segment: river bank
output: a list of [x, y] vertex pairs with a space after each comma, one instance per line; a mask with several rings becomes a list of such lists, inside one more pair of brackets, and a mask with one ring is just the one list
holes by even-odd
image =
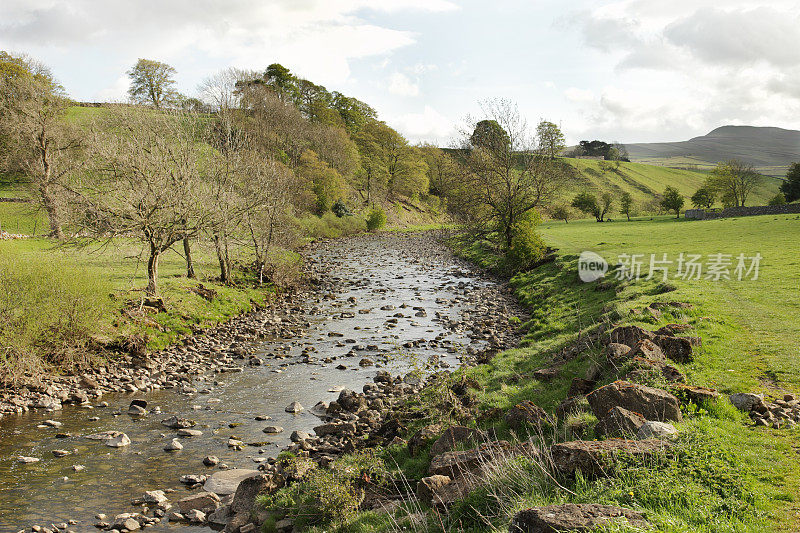
[[[335, 401], [342, 387], [357, 390], [381, 372], [452, 368], [488, 350], [502, 350], [515, 342], [513, 328], [497, 326], [520, 313], [506, 290], [452, 255], [430, 235], [377, 235], [320, 243], [307, 251], [310, 278], [320, 280], [314, 287], [275, 301], [273, 305], [145, 360], [145, 364], [115, 372], [107, 369], [92, 376], [97, 386], [77, 380], [50, 383], [51, 391], [26, 389], [24, 401], [46, 406], [0, 420], [0, 475], [4, 493], [13, 494], [0, 509], [2, 528], [17, 529], [43, 520], [83, 530], [99, 511], [113, 517], [126, 509], [145, 490], [186, 490], [179, 480], [185, 474], [205, 475], [220, 468], [203, 466], [204, 457], [214, 454], [229, 469], [259, 466], [290, 444], [293, 431], [310, 432], [320, 421], [309, 411], [319, 401]], [[192, 419], [202, 435], [179, 437], [184, 449], [170, 453], [163, 450], [178, 435], [160, 423], [173, 416]], [[125, 432], [133, 444], [114, 450], [84, 437], [106, 431]], [[143, 413], [128, 415], [129, 405], [134, 398], [146, 401]], [[285, 413], [285, 407], [297, 400], [306, 407], [296, 414]], [[265, 425], [282, 425], [280, 434], [264, 434]], [[31, 464], [18, 463], [18, 455], [41, 459]], [[87, 499], [83, 491], [91, 487], [98, 495]], [[56, 450], [70, 453], [56, 458]], [[69, 520], [78, 520], [80, 525], [70, 526]]]

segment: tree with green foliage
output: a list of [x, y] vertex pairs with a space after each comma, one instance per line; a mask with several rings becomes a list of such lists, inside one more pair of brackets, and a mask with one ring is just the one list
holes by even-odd
[[290, 70], [282, 65], [277, 63], [273, 63], [268, 66], [264, 74], [264, 83], [272, 89], [282, 101], [286, 102], [295, 100], [297, 95], [297, 80]]
[[553, 160], [566, 146], [565, 138], [560, 128], [553, 122], [543, 120], [537, 125], [536, 132], [537, 143], [539, 152]]
[[571, 206], [586, 214], [594, 216], [599, 223], [601, 221], [600, 216], [600, 209], [596, 196], [588, 192], [581, 192], [573, 199]]
[[140, 104], [151, 105], [157, 109], [170, 106], [175, 100], [178, 94], [176, 90], [174, 77], [176, 70], [166, 63], [140, 58], [135, 65], [127, 73], [131, 80], [131, 84], [128, 93], [133, 101]]
[[603, 222], [607, 214], [609, 214], [613, 209], [613, 197], [610, 192], [606, 192], [601, 195], [599, 205], [600, 203], [600, 222]]
[[333, 92], [331, 95], [331, 107], [338, 112], [348, 133], [352, 134], [356, 133], [369, 122], [372, 120], [377, 120], [377, 112], [367, 104], [355, 98], [346, 96], [338, 92]]
[[341, 199], [345, 192], [346, 185], [341, 175], [326, 163], [320, 160], [315, 152], [309, 149], [302, 154], [298, 170], [299, 175], [306, 180], [308, 186], [315, 196], [314, 211], [320, 216], [329, 211], [335, 201]]
[[672, 186], [667, 186], [663, 195], [661, 202], [660, 201], [662, 208], [666, 211], [674, 211], [676, 214], [676, 218], [680, 218], [680, 212], [684, 204], [684, 198], [676, 188]]
[[727, 161], [718, 163], [709, 176], [708, 183], [710, 187], [722, 197], [724, 204], [732, 204], [732, 206], [745, 206], [746, 200], [760, 181], [760, 177], [752, 165], [737, 159], [732, 159]]
[[499, 124], [496, 120], [481, 120], [475, 124], [473, 131], [470, 137], [470, 144], [475, 148], [480, 148], [496, 152], [508, 151], [511, 140], [508, 134]]
[[555, 207], [551, 210], [551, 218], [558, 220], [562, 220], [567, 224], [570, 217], [570, 211], [567, 206], [562, 204]]
[[783, 193], [778, 193], [769, 200], [768, 203], [769, 206], [781, 206], [787, 204], [786, 199]]
[[692, 195], [691, 200], [693, 206], [698, 209], [705, 208], [703, 209], [708, 209], [712, 207], [716, 201], [716, 194], [713, 188], [707, 185], [703, 185]]
[[82, 136], [64, 119], [70, 102], [47, 68], [26, 56], [16, 56], [0, 51], [0, 149], [0, 172], [19, 173], [29, 177], [36, 198], [48, 216], [50, 235], [58, 239], [64, 239], [64, 217], [65, 199], [69, 192], [68, 183], [73, 175], [87, 160], [81, 151]]
[[780, 185], [780, 190], [783, 194], [787, 202], [793, 202], [800, 199], [800, 163], [793, 163], [789, 168], [786, 177], [786, 181]]
[[633, 197], [628, 191], [624, 191], [620, 197], [620, 212], [626, 215], [628, 221], [630, 221], [630, 218], [633, 206]]

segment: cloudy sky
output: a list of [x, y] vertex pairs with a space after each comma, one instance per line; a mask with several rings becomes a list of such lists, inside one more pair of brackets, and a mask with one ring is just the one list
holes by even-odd
[[370, 103], [386, 121], [414, 140], [447, 143], [466, 114], [477, 115], [480, 99], [500, 97], [514, 99], [532, 124], [544, 118], [561, 124], [570, 143], [585, 138], [638, 142], [684, 140], [725, 124], [766, 125], [800, 129], [800, 0], [669, 0], [524, 0], [107, 0], [1, 0], [0, 5], [0, 49], [28, 53], [48, 64], [73, 98], [88, 101], [117, 101], [126, 99], [127, 71], [140, 56], [173, 64], [180, 91], [191, 95], [204, 78], [227, 66], [261, 70], [276, 60], [297, 74]]

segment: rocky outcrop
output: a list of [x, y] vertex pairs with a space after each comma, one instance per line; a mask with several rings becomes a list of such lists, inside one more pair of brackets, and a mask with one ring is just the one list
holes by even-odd
[[550, 423], [550, 419], [547, 412], [530, 401], [526, 400], [509, 409], [504, 416], [505, 421], [509, 427], [518, 432], [522, 431], [527, 428], [536, 428], [540, 425]]
[[603, 419], [611, 409], [618, 406], [640, 414], [646, 419], [661, 421], [682, 421], [679, 400], [673, 395], [663, 390], [623, 381], [617, 381], [598, 389], [589, 394], [587, 399], [597, 419]]
[[595, 504], [575, 504], [554, 505], [543, 507], [536, 507], [518, 512], [513, 518], [509, 528], [509, 533], [528, 533], [583, 532], [589, 531], [619, 522], [624, 525], [637, 528], [647, 528], [649, 524], [642, 513], [628, 509], [614, 506]]

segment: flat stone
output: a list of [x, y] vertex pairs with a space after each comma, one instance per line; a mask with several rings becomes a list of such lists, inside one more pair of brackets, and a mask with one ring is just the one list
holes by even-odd
[[208, 492], [212, 492], [218, 495], [223, 496], [235, 493], [236, 489], [241, 481], [247, 478], [260, 474], [258, 470], [242, 469], [230, 469], [216, 472], [209, 477], [206, 481], [203, 488]]
[[609, 505], [591, 504], [571, 504], [565, 504], [531, 508], [518, 512], [513, 518], [509, 527], [509, 533], [535, 533], [572, 532], [586, 532], [618, 522], [636, 528], [646, 528], [650, 525], [644, 518], [642, 513], [628, 509]]
[[764, 394], [744, 393], [736, 393], [729, 396], [731, 403], [738, 409], [745, 412], [752, 412], [757, 406], [764, 405]]
[[321, 437], [329, 435], [354, 434], [356, 430], [356, 425], [351, 422], [345, 422], [341, 423], [332, 423], [324, 424], [314, 427], [313, 430], [317, 436]]
[[178, 501], [177, 505], [179, 512], [185, 515], [193, 509], [205, 512], [210, 512], [214, 510], [218, 507], [220, 500], [219, 496], [216, 493], [206, 492], [192, 495], [184, 498]]
[[177, 435], [181, 437], [189, 437], [202, 436], [203, 432], [199, 430], [189, 429], [180, 429], [177, 431]]
[[277, 434], [283, 432], [283, 428], [279, 426], [267, 426], [262, 429], [263, 434], [264, 433], [269, 434]]
[[190, 428], [196, 425], [196, 421], [192, 420], [175, 416], [174, 416], [167, 419], [161, 421], [162, 425], [174, 429], [183, 429]]
[[35, 463], [40, 461], [40, 459], [35, 457], [23, 456], [18, 456], [17, 458], [17, 462], [19, 463], [26, 464], [30, 464]]

